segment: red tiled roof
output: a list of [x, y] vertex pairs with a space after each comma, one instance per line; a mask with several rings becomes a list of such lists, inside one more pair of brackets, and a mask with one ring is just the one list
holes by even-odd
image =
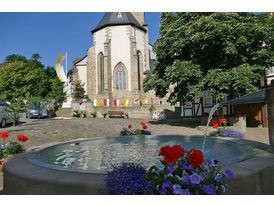
[[73, 71], [77, 70], [76, 69], [75, 63], [76, 64], [82, 60], [84, 58], [79, 57], [77, 58], [75, 58], [77, 59], [73, 61]]

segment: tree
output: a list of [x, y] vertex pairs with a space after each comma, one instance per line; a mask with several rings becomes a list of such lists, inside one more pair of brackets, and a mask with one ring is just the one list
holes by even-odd
[[35, 69], [31, 67], [26, 63], [21, 61], [16, 61], [18, 62], [10, 63], [2, 68], [1, 67], [0, 74], [1, 78], [0, 79], [0, 93], [6, 102], [7, 101], [13, 102], [17, 100], [15, 99], [33, 97], [38, 97], [42, 98], [46, 96], [50, 88], [50, 83], [44, 70], [40, 68]]
[[73, 85], [73, 97], [76, 99], [80, 99], [85, 97], [84, 83], [80, 83], [82, 82], [79, 80], [78, 80], [74, 82]]
[[70, 69], [67, 74], [67, 76], [74, 74], [73, 73], [73, 69]]
[[0, 93], [4, 101], [16, 102], [20, 99], [28, 100], [43, 99], [54, 99], [59, 103], [63, 101], [66, 95], [63, 92], [63, 83], [59, 80], [53, 67], [48, 67], [44, 70], [44, 66], [38, 59], [42, 58], [36, 53], [32, 55], [31, 59], [27, 60], [26, 57], [19, 55], [10, 55], [5, 58], [10, 62], [6, 66], [2, 67], [0, 71]]
[[13, 55], [9, 55], [5, 58], [5, 62], [8, 63], [12, 63], [18, 61], [20, 61], [27, 62], [27, 58], [21, 55], [15, 54], [11, 54]]
[[264, 74], [264, 69], [273, 66], [274, 61], [273, 48], [273, 37], [274, 32], [273, 17], [268, 14], [234, 13], [162, 13], [160, 27], [160, 38], [156, 40], [153, 49], [157, 56], [155, 64], [155, 69], [145, 78], [143, 86], [145, 91], [153, 89], [156, 95], [162, 97], [168, 94], [171, 84], [173, 88], [168, 100], [173, 104], [180, 102], [193, 101], [194, 99], [202, 97], [202, 91], [209, 90], [212, 94], [216, 95], [218, 101], [222, 101], [226, 97], [232, 98], [253, 92], [258, 89], [259, 84]]

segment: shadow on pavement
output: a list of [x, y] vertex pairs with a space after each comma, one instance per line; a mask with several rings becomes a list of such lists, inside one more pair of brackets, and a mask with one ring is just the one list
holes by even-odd
[[155, 125], [165, 125], [176, 126], [180, 126], [192, 128], [195, 128], [201, 124], [198, 122], [187, 121], [178, 119], [169, 119], [171, 120], [167, 120], [149, 121], [150, 124]]

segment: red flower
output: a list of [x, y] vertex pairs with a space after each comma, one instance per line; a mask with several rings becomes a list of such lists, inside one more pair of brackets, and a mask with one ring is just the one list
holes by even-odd
[[212, 122], [213, 128], [215, 128], [219, 127], [218, 121], [214, 120]]
[[141, 125], [145, 125], [145, 122], [140, 122]]
[[167, 146], [162, 147], [160, 150], [159, 156], [164, 156], [164, 162], [168, 163], [170, 162], [174, 162], [174, 165], [176, 165], [176, 163], [178, 160], [181, 154], [183, 154], [185, 150], [184, 149], [184, 148], [179, 145], [175, 145], [172, 147], [171, 148], [168, 144]]
[[213, 128], [215, 128], [219, 127], [219, 126], [218, 122], [217, 124], [213, 124]]
[[0, 132], [0, 136], [4, 139], [8, 137], [9, 136], [8, 132]]
[[29, 140], [29, 138], [28, 137], [21, 134], [17, 136], [17, 140], [24, 142], [27, 140]]
[[131, 127], [132, 129], [132, 125], [128, 125], [129, 130]]
[[189, 156], [188, 157], [189, 163], [190, 163], [192, 167], [197, 167], [201, 165], [204, 161], [204, 159], [202, 151], [194, 149], [192, 149], [187, 152]]
[[221, 119], [217, 120], [220, 122], [218, 123], [223, 123], [227, 122], [227, 119], [223, 118], [225, 119]]
[[146, 125], [143, 125], [143, 128], [144, 130], [148, 128], [147, 127]]

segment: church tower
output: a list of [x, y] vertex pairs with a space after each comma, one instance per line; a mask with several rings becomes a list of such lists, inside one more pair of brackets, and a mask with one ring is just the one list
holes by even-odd
[[139, 24], [143, 26], [144, 24], [144, 12], [132, 12], [132, 13], [135, 18], [139, 23]]
[[143, 90], [143, 81], [146, 75], [153, 67], [153, 63], [155, 59], [155, 55], [152, 51], [152, 47], [148, 42], [148, 27], [144, 21], [144, 12], [107, 12], [95, 28], [91, 30], [93, 37], [93, 46], [88, 49], [87, 56], [82, 60], [76, 64], [79, 79], [85, 83], [87, 90], [87, 94], [90, 100], [94, 101], [100, 100], [99, 106], [106, 106], [101, 102], [109, 102], [109, 107], [116, 107], [115, 102], [119, 101], [121, 103], [120, 107], [137, 107], [149, 104], [153, 104], [153, 98], [156, 99], [152, 92], [145, 93]]

